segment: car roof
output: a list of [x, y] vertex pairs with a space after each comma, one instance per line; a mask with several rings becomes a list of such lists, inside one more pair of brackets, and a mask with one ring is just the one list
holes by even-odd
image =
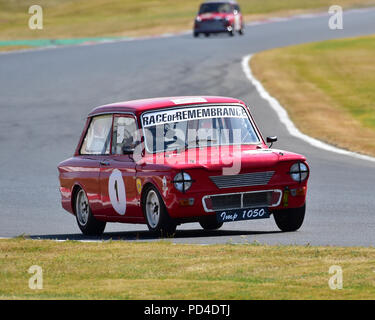
[[166, 97], [146, 99], [134, 100], [120, 102], [99, 106], [95, 108], [89, 113], [89, 117], [100, 114], [109, 113], [114, 113], [129, 112], [138, 114], [145, 111], [166, 108], [179, 107], [193, 105], [215, 104], [220, 103], [239, 103], [245, 105], [245, 103], [238, 99], [228, 97], [212, 96], [178, 96], [174, 97]]
[[218, 3], [224, 3], [237, 4], [237, 1], [233, 0], [214, 0], [210, 1], [206, 1], [201, 3], [201, 5], [203, 4]]

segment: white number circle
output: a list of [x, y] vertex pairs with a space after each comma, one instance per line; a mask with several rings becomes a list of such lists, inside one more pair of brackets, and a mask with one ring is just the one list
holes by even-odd
[[123, 215], [125, 214], [126, 210], [126, 193], [124, 181], [120, 170], [116, 169], [114, 169], [109, 178], [108, 189], [108, 191], [111, 203], [114, 209], [118, 214]]

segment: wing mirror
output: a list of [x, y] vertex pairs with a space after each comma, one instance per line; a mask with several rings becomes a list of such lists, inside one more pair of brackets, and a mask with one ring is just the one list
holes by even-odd
[[266, 138], [267, 143], [270, 143], [269, 148], [271, 148], [273, 144], [274, 143], [278, 140], [277, 136], [270, 136]]

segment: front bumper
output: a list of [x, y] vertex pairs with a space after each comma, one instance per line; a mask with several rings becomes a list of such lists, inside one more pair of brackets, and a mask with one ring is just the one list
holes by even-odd
[[215, 212], [223, 210], [232, 210], [248, 208], [252, 208], [267, 207], [269, 208], [276, 207], [280, 204], [282, 197], [282, 191], [278, 189], [273, 190], [251, 191], [246, 192], [208, 195], [203, 197], [202, 202], [205, 212]]
[[205, 20], [207, 21], [202, 21], [198, 23], [196, 23], [194, 29], [194, 33], [213, 33], [228, 32], [232, 30], [232, 28], [230, 24], [225, 20]]
[[184, 194], [178, 192], [171, 194], [169, 199], [165, 199], [165, 201], [169, 215], [173, 218], [189, 218], [206, 216], [215, 214], [217, 212], [224, 210], [267, 207], [270, 209], [271, 213], [276, 210], [301, 207], [305, 204], [307, 187], [304, 185], [295, 184], [297, 185], [273, 187], [261, 190], [244, 190], [243, 188], [230, 193], [226, 192], [220, 193], [216, 192], [194, 193], [187, 192]]

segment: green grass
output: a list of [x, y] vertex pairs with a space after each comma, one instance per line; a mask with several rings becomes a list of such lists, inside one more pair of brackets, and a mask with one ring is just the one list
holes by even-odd
[[[345, 248], [298, 246], [268, 246], [244, 243], [237, 245], [232, 244], [203, 246], [197, 245], [177, 245], [165, 241], [148, 243], [107, 242], [101, 243], [62, 242], [15, 239], [0, 241], [0, 299], [203, 299], [375, 299], [375, 250], [371, 248]], [[27, 271], [31, 265], [37, 265], [43, 268], [43, 290], [31, 290], [28, 286], [30, 275]], [[343, 271], [343, 290], [331, 290], [328, 285], [328, 281], [331, 276], [328, 272], [331, 265], [340, 265]]]
[[367, 36], [358, 38], [327, 41], [272, 50], [256, 55], [251, 64], [256, 77], [263, 82], [265, 86], [286, 108], [297, 125], [303, 132], [341, 147], [375, 156], [375, 61], [374, 57], [375, 49], [375, 36]]
[[[343, 108], [350, 112], [351, 115], [356, 118], [365, 126], [375, 130], [375, 61], [374, 57], [375, 51], [375, 37], [367, 37], [365, 38], [353, 39], [337, 41], [332, 41], [314, 44], [301, 48], [296, 48], [292, 51], [297, 60], [295, 63], [298, 73], [308, 81], [315, 83], [318, 87], [328, 95]], [[305, 60], [296, 58], [305, 56], [303, 55], [310, 55], [314, 61], [307, 61]], [[316, 65], [318, 62], [320, 71], [317, 71]]]
[[[190, 29], [201, 0], [84, 0], [40, 0], [36, 3], [42, 7], [44, 12], [44, 30], [29, 30], [28, 25], [29, 16], [28, 9], [31, 4], [29, 0], [0, 0], [0, 40], [24, 39], [93, 37], [112, 36], [130, 36], [142, 34], [158, 34], [166, 32]], [[244, 0], [238, 2], [248, 19], [265, 15], [277, 15], [309, 10], [327, 10], [330, 5], [339, 4], [346, 8], [375, 5], [375, 0]]]

